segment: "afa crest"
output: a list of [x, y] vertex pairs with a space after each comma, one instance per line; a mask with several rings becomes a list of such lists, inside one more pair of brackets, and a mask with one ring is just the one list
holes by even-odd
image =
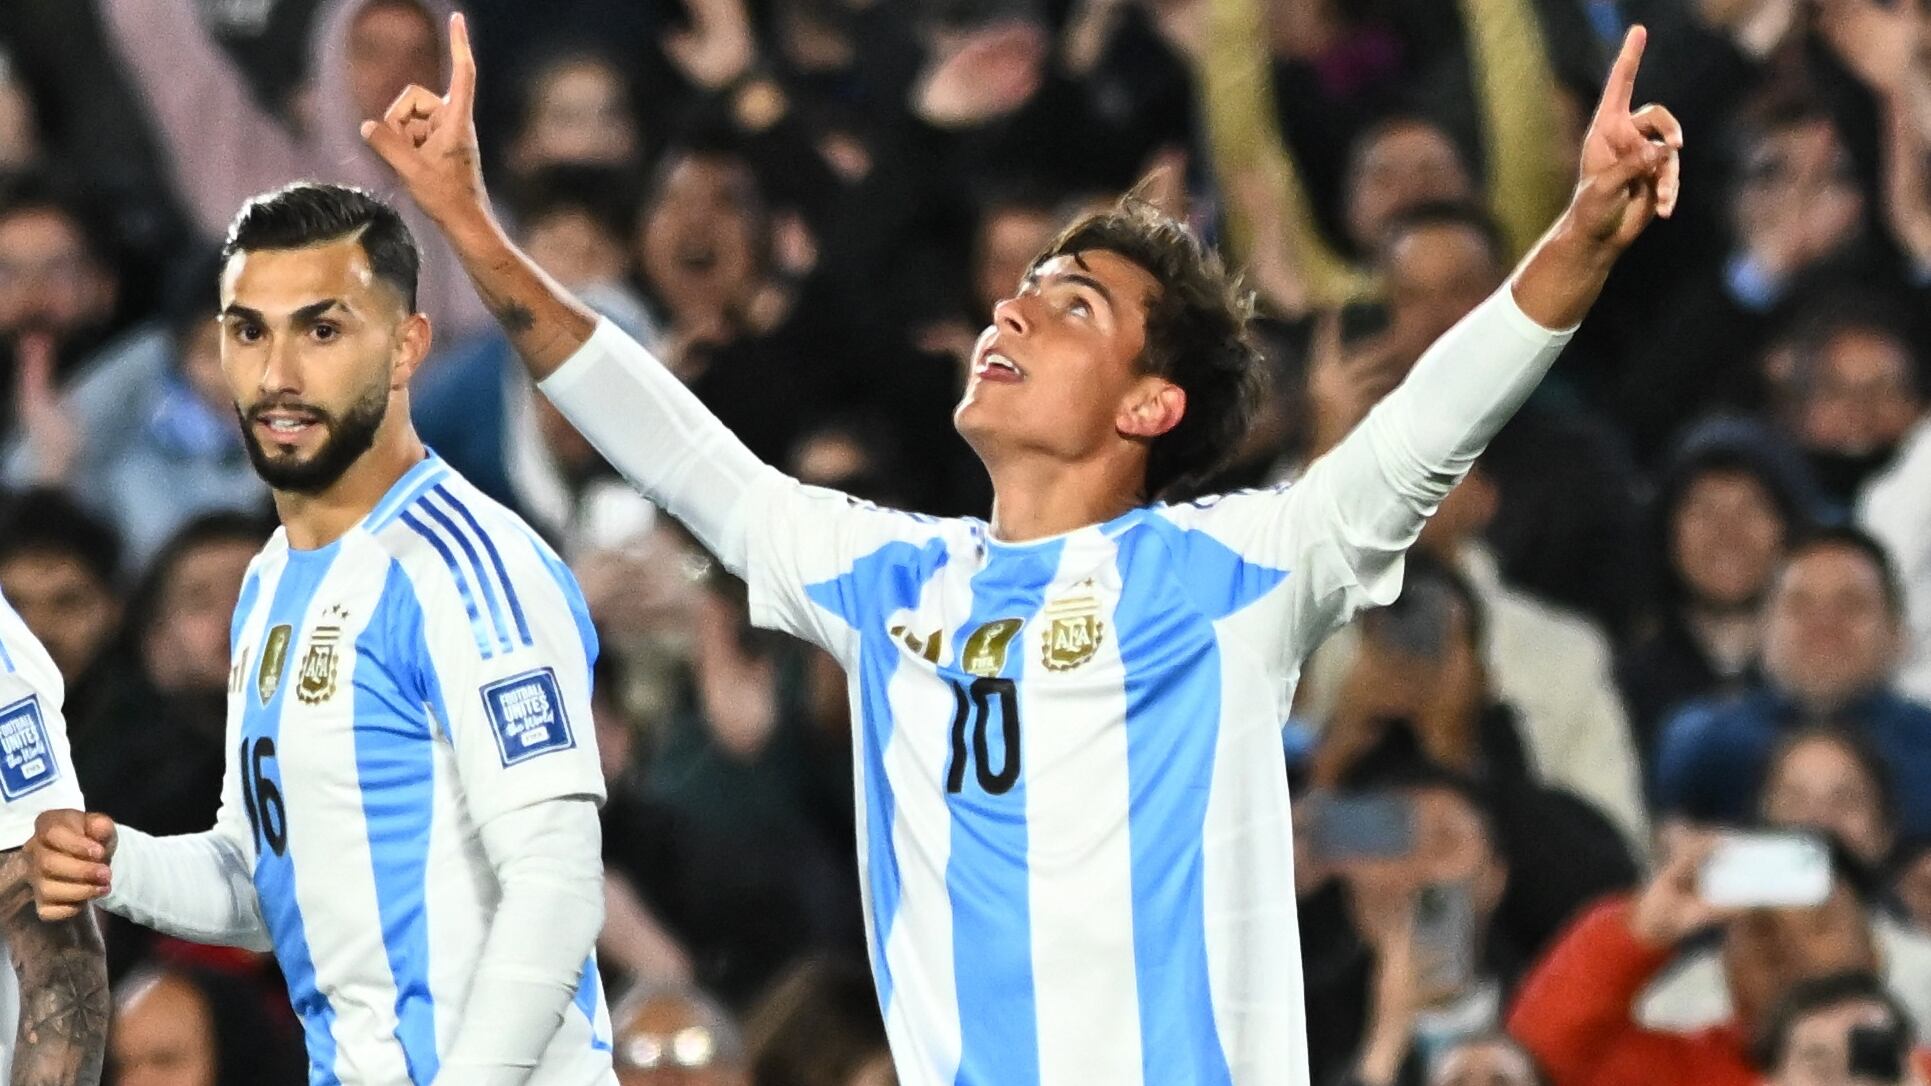
[[296, 695], [304, 704], [318, 705], [332, 697], [337, 687], [338, 656], [336, 650], [341, 634], [340, 626], [318, 626], [311, 632], [308, 650], [302, 662]]
[[1083, 665], [1095, 655], [1102, 642], [1105, 626], [1098, 617], [1099, 607], [1095, 598], [1088, 596], [1069, 598], [1054, 602], [1045, 609], [1044, 616], [1049, 620], [1042, 647], [1042, 663], [1050, 671], [1068, 671]]
[[257, 677], [257, 691], [262, 705], [266, 706], [278, 690], [293, 628], [287, 624], [278, 624], [270, 630], [262, 651]]

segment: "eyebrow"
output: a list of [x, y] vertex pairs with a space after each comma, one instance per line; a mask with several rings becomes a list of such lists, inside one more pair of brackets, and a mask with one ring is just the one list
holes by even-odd
[[[290, 314], [289, 323], [297, 327], [305, 327], [314, 323], [333, 308], [340, 307], [346, 312], [349, 308], [340, 299], [328, 298], [298, 308]], [[223, 309], [221, 314], [222, 318], [237, 317], [264, 324], [268, 323], [266, 317], [258, 310], [232, 303]]]
[[[1076, 254], [1073, 259], [1083, 271], [1054, 273], [1052, 277], [1058, 281], [1084, 287], [1094, 292], [1109, 309], [1117, 311], [1117, 303], [1111, 291], [1097, 279], [1083, 272], [1087, 265]], [[1025, 276], [1021, 285], [1023, 289], [1038, 285], [1043, 277], [1040, 271], [1036, 268]]]

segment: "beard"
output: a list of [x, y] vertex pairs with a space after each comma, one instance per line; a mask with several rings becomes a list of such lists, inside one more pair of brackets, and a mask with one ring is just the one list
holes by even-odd
[[[289, 399], [267, 399], [245, 412], [237, 404], [236, 413], [252, 465], [259, 476], [276, 491], [312, 496], [328, 490], [372, 445], [386, 414], [389, 399], [387, 385], [377, 385], [353, 403], [340, 418], [319, 407]], [[320, 447], [306, 459], [265, 449], [253, 424], [263, 413], [277, 409], [296, 408], [313, 414], [326, 435]]]

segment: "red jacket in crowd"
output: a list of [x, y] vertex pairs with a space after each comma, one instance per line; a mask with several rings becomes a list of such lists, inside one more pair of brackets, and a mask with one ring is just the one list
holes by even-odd
[[[1763, 1080], [1750, 1064], [1748, 1036], [1734, 1022], [1687, 1035], [1653, 1030], [1638, 1024], [1635, 1006], [1646, 987], [1674, 958], [1673, 950], [1645, 945], [1631, 933], [1628, 922], [1630, 901], [1623, 897], [1592, 908], [1560, 940], [1524, 983], [1508, 1022], [1509, 1031], [1545, 1066], [1555, 1086], [1755, 1086]], [[1931, 1053], [1917, 1052], [1918, 1066], [1931, 1075]]]

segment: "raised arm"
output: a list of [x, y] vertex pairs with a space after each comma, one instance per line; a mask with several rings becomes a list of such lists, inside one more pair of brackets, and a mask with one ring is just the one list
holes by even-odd
[[1678, 187], [1677, 149], [1682, 141], [1675, 119], [1658, 105], [1631, 112], [1630, 97], [1646, 34], [1636, 27], [1627, 38], [1584, 142], [1579, 184], [1564, 214], [1523, 261], [1509, 283], [1430, 348], [1405, 380], [1284, 494], [1242, 495], [1178, 517], [1205, 528], [1249, 559], [1294, 572], [1287, 595], [1295, 639], [1283, 644], [1270, 634], [1261, 640], [1281, 646], [1294, 663], [1360, 607], [1391, 603], [1399, 589], [1402, 557], [1441, 502], [1504, 424], [1533, 392], [1600, 291], [1614, 261], [1652, 219], [1672, 212]]
[[745, 498], [758, 480], [775, 476], [645, 349], [610, 322], [603, 321], [545, 273], [510, 240], [492, 212], [482, 178], [473, 114], [476, 68], [463, 16], [451, 19], [451, 83], [445, 96], [412, 84], [379, 121], [364, 122], [362, 136], [395, 169], [413, 199], [446, 235], [481, 297], [502, 326], [529, 372], [569, 419], [640, 491], [685, 523], [726, 566], [741, 574], [745, 567]]

